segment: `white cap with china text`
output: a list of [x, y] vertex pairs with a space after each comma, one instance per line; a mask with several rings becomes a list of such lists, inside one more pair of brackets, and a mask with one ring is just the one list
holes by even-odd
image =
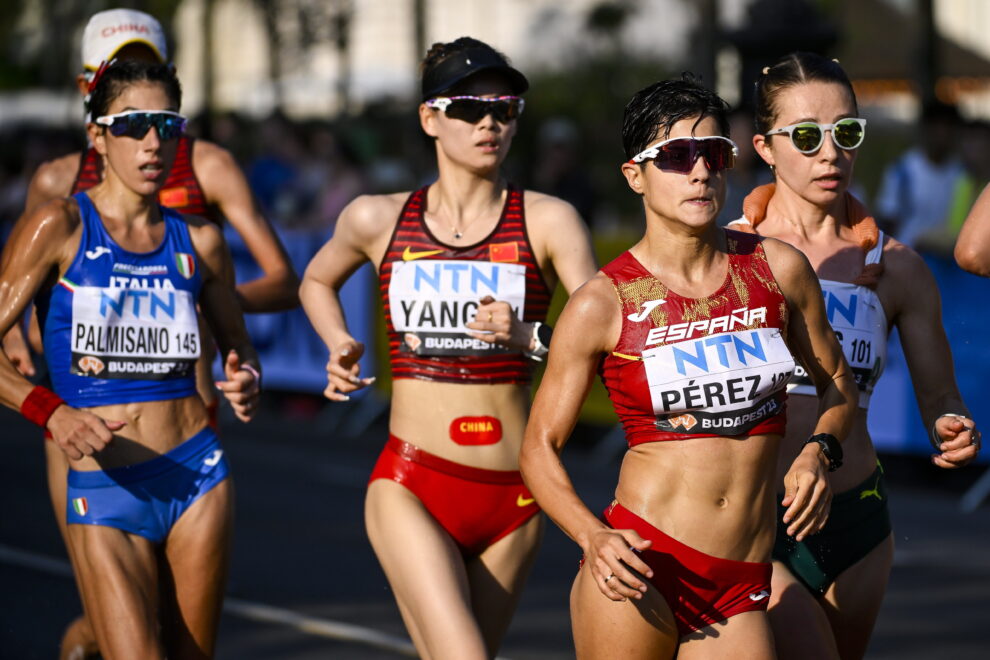
[[167, 58], [167, 45], [161, 24], [153, 16], [140, 11], [128, 9], [111, 9], [94, 14], [88, 22], [84, 31], [82, 43], [82, 62], [84, 70], [95, 71], [103, 61], [109, 61], [125, 46], [136, 43], [142, 44], [150, 48], [163, 63]]

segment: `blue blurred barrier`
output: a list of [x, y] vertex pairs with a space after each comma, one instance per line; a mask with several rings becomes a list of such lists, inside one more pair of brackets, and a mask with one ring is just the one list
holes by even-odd
[[[925, 260], [936, 278], [942, 298], [942, 318], [952, 351], [956, 377], [963, 398], [978, 425], [990, 431], [990, 389], [987, 385], [987, 375], [990, 371], [990, 334], [990, 281], [964, 272], [951, 260], [926, 255]], [[929, 431], [923, 423], [918, 409], [910, 376], [900, 343], [894, 332], [889, 345], [887, 368], [876, 387], [871, 404], [868, 422], [874, 444], [881, 451], [904, 453], [930, 454], [935, 453], [929, 441]], [[987, 452], [982, 452], [980, 462], [988, 462]]]
[[[247, 328], [262, 363], [265, 388], [316, 393], [322, 392], [327, 385], [326, 368], [329, 353], [323, 342], [313, 329], [301, 307], [287, 312], [245, 315]], [[373, 348], [374, 328], [373, 306], [377, 301], [374, 291], [376, 280], [374, 271], [370, 264], [366, 264], [353, 275], [341, 290], [341, 301], [347, 316], [348, 326], [353, 335], [369, 349]], [[301, 278], [308, 263], [329, 237], [329, 232], [278, 231], [279, 236], [296, 271]], [[224, 233], [232, 254], [238, 283], [254, 279], [262, 274], [239, 235], [228, 227]], [[373, 351], [367, 349], [361, 361], [361, 374], [372, 375], [375, 371]]]

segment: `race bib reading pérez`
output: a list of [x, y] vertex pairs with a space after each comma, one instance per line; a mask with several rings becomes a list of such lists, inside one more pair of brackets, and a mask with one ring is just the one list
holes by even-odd
[[759, 328], [716, 334], [648, 349], [642, 353], [658, 428], [665, 430], [699, 434], [740, 435], [779, 412], [781, 405], [774, 395], [784, 388], [794, 369], [794, 362], [778, 328]]
[[123, 378], [130, 379], [160, 380], [191, 375], [200, 352], [200, 341], [194, 301], [191, 292], [183, 290], [76, 286], [72, 301], [72, 351], [71, 374], [109, 379]]
[[508, 303], [519, 318], [523, 318], [525, 299], [525, 266], [521, 264], [450, 260], [419, 260], [394, 263], [389, 288], [390, 313], [393, 326], [403, 340], [402, 349], [424, 356], [450, 356], [483, 355], [508, 351], [503, 347], [467, 336], [466, 323], [473, 321], [481, 298], [488, 296]]

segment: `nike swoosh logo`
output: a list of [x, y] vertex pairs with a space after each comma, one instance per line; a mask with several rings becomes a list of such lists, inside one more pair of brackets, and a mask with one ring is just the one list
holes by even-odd
[[402, 261], [410, 261], [439, 254], [445, 251], [443, 250], [430, 250], [415, 252], [412, 251], [409, 246], [406, 246], [402, 256]]
[[205, 465], [211, 467], [216, 466], [219, 462], [223, 454], [223, 450], [215, 450], [210, 456], [203, 461]]
[[524, 498], [522, 494], [518, 494], [516, 503], [518, 507], [524, 507], [529, 505], [535, 502], [535, 498]]
[[98, 246], [92, 250], [87, 250], [85, 253], [86, 257], [91, 260], [94, 260], [105, 254], [111, 253], [110, 248], [103, 246]]
[[759, 601], [770, 596], [769, 591], [763, 590], [757, 593], [751, 594], [750, 593], [749, 598], [753, 601]]
[[636, 322], [643, 322], [653, 310], [660, 305], [665, 303], [666, 299], [659, 299], [642, 303], [643, 310], [637, 314], [630, 314], [626, 317], [631, 321]]

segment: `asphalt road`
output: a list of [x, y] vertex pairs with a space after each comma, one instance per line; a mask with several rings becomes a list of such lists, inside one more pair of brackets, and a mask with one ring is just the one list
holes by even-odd
[[[217, 658], [228, 660], [312, 660], [331, 657], [363, 660], [401, 658], [406, 636], [385, 579], [368, 544], [362, 522], [364, 484], [386, 436], [382, 418], [373, 416], [375, 406], [367, 405], [368, 417], [339, 415], [342, 408], [320, 408], [318, 404], [287, 406], [285, 401], [275, 401], [247, 427], [225, 418], [221, 435], [236, 478], [237, 528], [226, 609], [222, 620]], [[868, 657], [879, 660], [944, 658], [986, 660], [990, 653], [990, 503], [970, 515], [959, 512], [958, 499], [982, 468], [940, 475], [921, 458], [886, 457], [897, 546], [894, 571]], [[46, 495], [40, 432], [7, 409], [0, 411], [0, 482], [5, 503], [0, 510], [0, 656], [25, 660], [56, 658], [61, 629], [81, 611]], [[579, 560], [578, 548], [550, 524], [536, 565], [500, 655], [515, 660], [572, 658], [566, 598]], [[584, 440], [569, 447], [564, 458], [583, 497], [597, 509], [608, 504], [618, 468], [617, 458], [602, 462], [591, 444], [598, 431], [587, 429]]]

